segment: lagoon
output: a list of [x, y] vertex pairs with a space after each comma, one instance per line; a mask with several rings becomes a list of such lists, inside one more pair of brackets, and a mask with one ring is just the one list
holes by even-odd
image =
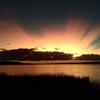
[[23, 76], [24, 75], [32, 75], [30, 76], [37, 75], [45, 74], [60, 75], [58, 74], [70, 75], [78, 77], [89, 77], [91, 81], [99, 81], [100, 83], [100, 64], [41, 64], [37, 65], [33, 64], [34, 65], [0, 65], [0, 73], [11, 75]]

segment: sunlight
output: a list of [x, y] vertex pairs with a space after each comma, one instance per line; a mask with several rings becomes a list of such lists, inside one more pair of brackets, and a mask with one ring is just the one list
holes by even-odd
[[[1, 48], [7, 49], [22, 48], [37, 48], [39, 52], [40, 51], [57, 51], [61, 52], [74, 54], [74, 58], [75, 57], [79, 56], [83, 54], [94, 53], [93, 49], [95, 48], [91, 46], [89, 48], [89, 46], [94, 39], [99, 36], [99, 34], [100, 30], [98, 26], [96, 26], [90, 31], [89, 32], [84, 38], [84, 39], [81, 40], [82, 37], [85, 33], [88, 27], [88, 23], [87, 23], [84, 21], [73, 18], [70, 18], [68, 22], [67, 21], [64, 27], [60, 27], [43, 26], [41, 29], [41, 34], [39, 35], [38, 36], [36, 32], [29, 33], [19, 26], [17, 24], [9, 23], [9, 30], [8, 27], [5, 31], [5, 28], [1, 30], [4, 34], [1, 35], [1, 37], [2, 37], [0, 41], [1, 44], [0, 44]], [[100, 52], [96, 52], [99, 54], [100, 54]], [[6, 41], [3, 40], [5, 39]]]
[[98, 35], [99, 37], [99, 33], [98, 33], [100, 30], [98, 27], [99, 26], [96, 26], [90, 31], [88, 35], [85, 36], [83, 40], [81, 40], [82, 36], [86, 33], [87, 29], [89, 26], [87, 22], [73, 18], [70, 18], [69, 20], [63, 28], [62, 27], [57, 29], [56, 28], [52, 28], [48, 26], [44, 27], [42, 27], [41, 33], [42, 33], [41, 37], [39, 36], [37, 36], [37, 37], [33, 35], [34, 41], [35, 41], [34, 44], [39, 49], [37, 50], [44, 51], [56, 51], [68, 53], [74, 54], [74, 57], [79, 56], [83, 54], [88, 54], [93, 53], [92, 51], [94, 47], [89, 47], [89, 45]]

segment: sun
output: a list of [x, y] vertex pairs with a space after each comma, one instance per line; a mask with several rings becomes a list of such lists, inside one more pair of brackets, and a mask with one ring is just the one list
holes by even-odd
[[45, 48], [38, 48], [38, 51], [43, 51], [43, 52], [47, 51], [52, 52], [56, 51], [57, 52], [63, 52], [67, 54], [73, 54], [73, 58], [77, 57], [78, 56], [82, 55], [82, 51], [84, 54], [84, 51], [80, 50], [80, 49], [79, 45], [78, 47], [73, 46], [75, 45], [71, 46], [72, 45], [68, 46], [64, 45], [59, 45], [59, 47], [55, 48], [55, 44], [54, 46], [52, 45], [48, 45], [50, 46], [46, 46]]

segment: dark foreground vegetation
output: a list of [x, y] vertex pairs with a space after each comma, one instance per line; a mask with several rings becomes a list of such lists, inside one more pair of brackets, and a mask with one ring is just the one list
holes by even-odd
[[89, 78], [76, 78], [72, 76], [68, 76], [60, 75], [59, 76], [53, 75], [49, 75], [31, 76], [8, 76], [3, 74], [1, 75], [0, 76], [0, 97], [4, 99], [2, 99], [0, 100], [5, 100], [4, 98], [10, 98], [6, 100], [11, 100], [10, 99], [12, 98], [13, 100], [17, 99], [18, 100], [23, 100], [27, 98], [27, 100], [36, 100], [40, 98], [42, 100], [46, 99], [46, 100], [50, 99], [51, 100], [59, 100], [57, 99], [66, 100], [100, 100], [100, 88], [98, 84], [92, 83], [89, 80]]

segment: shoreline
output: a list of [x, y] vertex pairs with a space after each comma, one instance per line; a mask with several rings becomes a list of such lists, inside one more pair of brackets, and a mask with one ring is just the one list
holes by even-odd
[[[24, 97], [31, 93], [33, 94], [31, 95], [34, 99], [34, 97], [37, 93], [38, 96], [41, 95], [45, 97], [47, 97], [44, 95], [47, 95], [54, 98], [55, 97], [57, 98], [62, 97], [60, 98], [64, 97], [64, 99], [67, 99], [72, 97], [72, 100], [73, 100], [73, 96], [75, 100], [81, 100], [83, 98], [85, 100], [88, 98], [90, 99], [88, 100], [95, 100], [97, 98], [98, 98], [97, 100], [99, 100], [100, 98], [100, 89], [99, 85], [95, 83], [91, 83], [87, 77], [81, 78], [79, 78], [71, 76], [63, 76], [65, 75], [57, 76], [44, 75], [36, 76], [11, 76], [2, 74], [1, 76], [0, 74], [0, 79], [1, 83], [0, 87], [1, 91], [5, 91], [1, 93], [4, 95], [6, 94], [10, 94], [12, 98], [12, 95], [14, 92], [17, 97], [20, 93], [22, 98], [23, 97], [26, 98]], [[22, 96], [22, 92], [24, 95]], [[30, 95], [29, 96], [30, 98]], [[36, 97], [37, 99], [37, 96]]]
[[90, 61], [92, 62], [88, 61], [83, 61], [77, 62], [79, 61], [74, 62], [76, 61], [70, 62], [71, 61], [67, 62], [69, 61], [64, 62], [58, 61], [59, 62], [49, 61], [43, 61], [45, 62], [40, 61], [26, 62], [22, 61], [24, 62], [18, 61], [0, 61], [0, 65], [41, 65], [54, 64], [100, 64], [100, 61], [92, 61], [94, 62]]

